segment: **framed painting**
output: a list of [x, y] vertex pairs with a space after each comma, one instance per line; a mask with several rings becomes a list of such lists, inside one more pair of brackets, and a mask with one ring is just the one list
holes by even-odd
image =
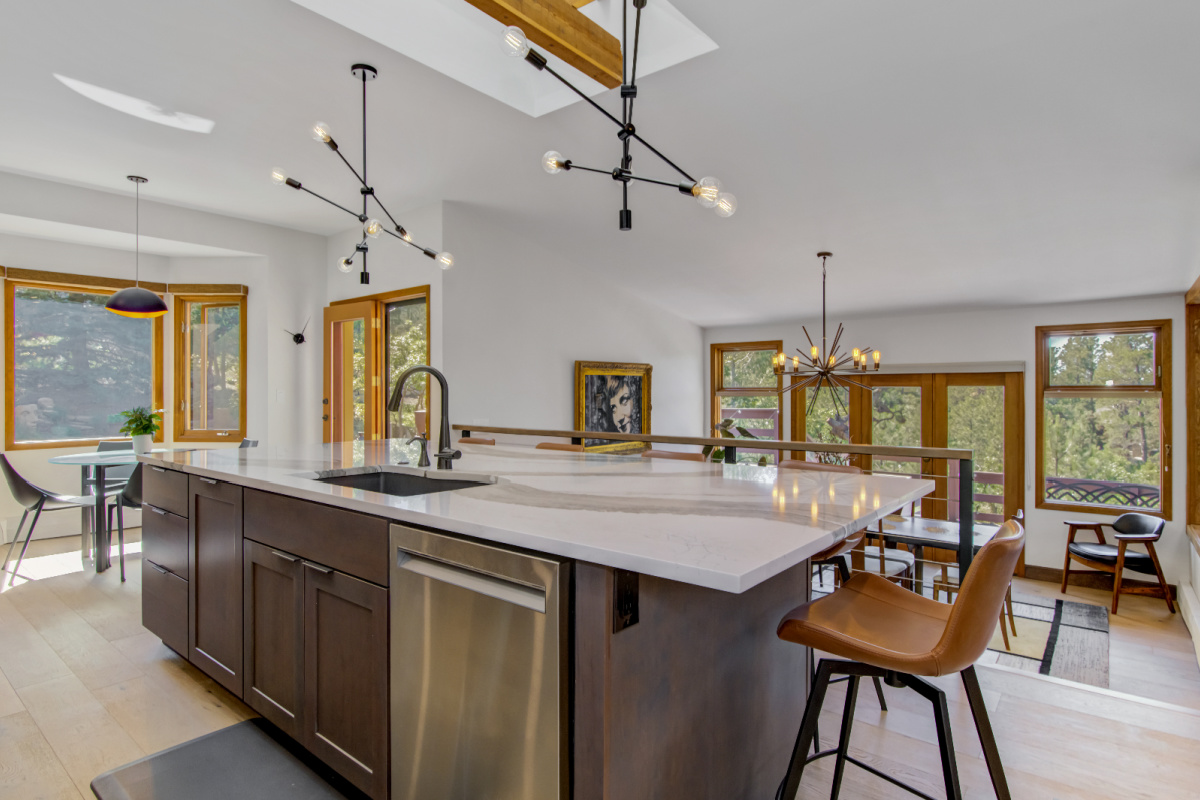
[[[576, 430], [601, 433], [651, 434], [651, 386], [652, 366], [647, 364], [576, 361], [575, 368], [576, 400], [575, 404]], [[592, 452], [635, 453], [648, 449], [648, 443], [607, 440], [598, 436], [584, 440], [585, 449]]]

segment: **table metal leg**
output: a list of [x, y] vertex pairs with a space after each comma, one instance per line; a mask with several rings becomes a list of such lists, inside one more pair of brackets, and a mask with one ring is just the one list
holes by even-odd
[[105, 466], [96, 464], [94, 474], [96, 498], [94, 509], [95, 553], [95, 567], [97, 574], [109, 568], [110, 564], [109, 552], [110, 548], [110, 540], [105, 511]]

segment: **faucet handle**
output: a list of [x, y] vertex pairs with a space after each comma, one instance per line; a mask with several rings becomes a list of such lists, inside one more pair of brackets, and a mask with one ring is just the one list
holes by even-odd
[[421, 443], [420, 455], [418, 463], [418, 467], [428, 467], [432, 465], [428, 453], [428, 440], [424, 435], [417, 434], [408, 440], [407, 444], [411, 445], [413, 442], [420, 441]]
[[438, 453], [438, 458], [446, 458], [454, 460], [460, 459], [462, 456], [462, 452], [455, 449], [447, 448]]

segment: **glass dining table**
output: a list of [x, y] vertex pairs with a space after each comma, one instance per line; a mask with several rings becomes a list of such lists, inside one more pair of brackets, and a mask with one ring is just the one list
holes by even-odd
[[[137, 457], [133, 449], [80, 453], [56, 456], [49, 459], [50, 464], [79, 466], [83, 473], [81, 484], [86, 495], [95, 495], [95, 501], [91, 516], [91, 529], [94, 534], [93, 548], [95, 571], [100, 574], [110, 567], [110, 533], [107, 522], [106, 502], [114, 493], [105, 494], [105, 469], [112, 467], [128, 466], [137, 464]], [[85, 519], [82, 532], [83, 542], [81, 553], [87, 559], [87, 520]], [[176, 449], [156, 448], [149, 452], [156, 454], [181, 451]]]

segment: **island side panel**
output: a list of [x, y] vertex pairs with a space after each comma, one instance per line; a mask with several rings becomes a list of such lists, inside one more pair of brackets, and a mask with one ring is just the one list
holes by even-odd
[[727, 800], [734, 797], [772, 797], [785, 771], [803, 711], [807, 688], [804, 648], [780, 641], [774, 633], [782, 616], [809, 596], [809, 568], [807, 561], [739, 595], [643, 575], [639, 576], [639, 623], [612, 634], [613, 569], [584, 563], [577, 567], [574, 759], [574, 800], [649, 800], [666, 797], [685, 797], [695, 800]]

